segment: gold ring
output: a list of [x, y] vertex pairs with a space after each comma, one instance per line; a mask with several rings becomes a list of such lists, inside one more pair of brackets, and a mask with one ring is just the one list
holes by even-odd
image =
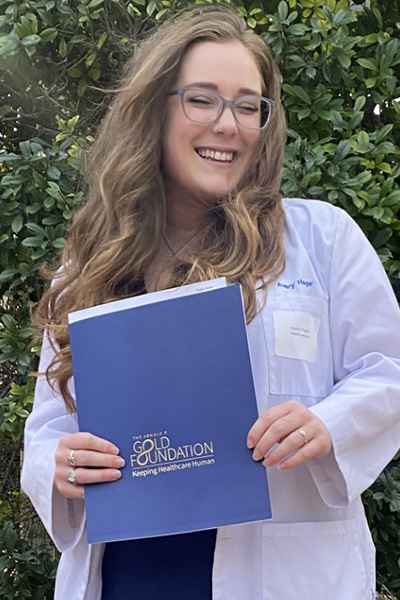
[[303, 445], [304, 445], [308, 442], [305, 430], [300, 428], [296, 431], [303, 437]]
[[69, 466], [75, 467], [76, 465], [74, 454], [74, 450], [71, 450], [67, 457], [67, 461]]
[[76, 473], [75, 468], [72, 468], [68, 473], [67, 482], [73, 485], [77, 484], [76, 483]]

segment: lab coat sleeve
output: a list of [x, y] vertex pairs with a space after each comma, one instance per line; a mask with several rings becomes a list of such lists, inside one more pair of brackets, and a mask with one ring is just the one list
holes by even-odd
[[[36, 386], [33, 411], [27, 420], [25, 430], [24, 457], [21, 478], [22, 488], [29, 497], [50, 536], [58, 549], [62, 552], [74, 548], [81, 538], [85, 525], [84, 501], [79, 499], [68, 499], [59, 493], [54, 485], [55, 463], [55, 454], [59, 440], [62, 436], [79, 431], [76, 416], [68, 413], [61, 396], [56, 393], [47, 382], [45, 377], [40, 376]], [[48, 340], [45, 335], [39, 367], [39, 372], [44, 372], [49, 364], [54, 353]]]
[[377, 255], [359, 228], [345, 212], [341, 211], [334, 245], [329, 279], [331, 339], [333, 358], [334, 386], [330, 395], [311, 409], [325, 424], [332, 438], [333, 452], [323, 459], [314, 459], [307, 464], [324, 502], [330, 506], [346, 506], [372, 484], [400, 447], [400, 313], [396, 299]]

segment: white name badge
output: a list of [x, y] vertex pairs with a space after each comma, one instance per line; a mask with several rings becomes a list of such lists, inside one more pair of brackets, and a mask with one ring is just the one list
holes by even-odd
[[313, 363], [316, 361], [317, 340], [320, 324], [320, 320], [312, 315], [303, 313], [287, 311], [274, 311], [273, 316], [275, 332], [275, 355], [282, 357], [304, 360]]

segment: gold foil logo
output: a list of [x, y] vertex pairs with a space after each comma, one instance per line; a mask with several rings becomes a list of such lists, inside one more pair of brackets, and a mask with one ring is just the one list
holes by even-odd
[[133, 452], [130, 456], [130, 461], [133, 477], [145, 477], [149, 475], [156, 475], [173, 471], [213, 465], [215, 464], [214, 445], [212, 441], [198, 441], [192, 444], [184, 444], [176, 446], [172, 446], [169, 434], [166, 431], [134, 436], [132, 447]]

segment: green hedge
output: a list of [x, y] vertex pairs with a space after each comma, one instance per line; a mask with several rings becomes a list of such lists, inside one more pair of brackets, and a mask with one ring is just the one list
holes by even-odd
[[[33, 343], [29, 314], [42, 292], [43, 285], [38, 273], [42, 263], [57, 263], [71, 216], [85, 196], [83, 154], [105, 109], [108, 98], [101, 90], [112, 85], [127, 55], [133, 52], [138, 36], [175, 11], [194, 2], [185, 0], [44, 0], [0, 0], [0, 116], [2, 122], [0, 160], [0, 483], [0, 599], [52, 598], [52, 584], [57, 558], [18, 483], [23, 425], [32, 405], [34, 383], [28, 372], [36, 367], [39, 348]], [[358, 0], [359, 11], [351, 10], [347, 0], [323, 0], [251, 1], [230, 0], [252, 28], [271, 45], [283, 76], [283, 93], [289, 128], [283, 183], [283, 194], [319, 198], [341, 206], [357, 220], [378, 252], [396, 290], [400, 292], [400, 165], [398, 159], [400, 151], [400, 8], [389, 0], [371, 1], [369, 10]], [[378, 572], [380, 584], [400, 594], [400, 468], [395, 461], [363, 497], [378, 551]]]

